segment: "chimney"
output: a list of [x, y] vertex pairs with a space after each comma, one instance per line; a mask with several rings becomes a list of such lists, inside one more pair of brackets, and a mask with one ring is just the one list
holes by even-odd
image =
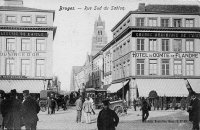
[[140, 11], [144, 12], [145, 10], [145, 3], [139, 3], [138, 11]]
[[3, 0], [4, 2], [4, 6], [23, 6], [23, 0]]

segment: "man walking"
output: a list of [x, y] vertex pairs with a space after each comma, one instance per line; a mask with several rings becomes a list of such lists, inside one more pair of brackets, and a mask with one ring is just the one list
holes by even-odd
[[193, 129], [191, 130], [199, 130], [199, 126], [200, 116], [200, 102], [198, 98], [197, 99], [197, 94], [194, 92], [192, 92], [191, 97], [191, 101], [188, 112], [189, 112], [189, 116], [191, 117], [191, 120], [193, 124]]
[[17, 93], [15, 89], [13, 89], [12, 91], [11, 89], [10, 98], [9, 95], [7, 99], [2, 101], [1, 107], [1, 111], [3, 116], [3, 127], [7, 128], [7, 130], [13, 130], [11, 129], [17, 130], [21, 130], [20, 120], [21, 118], [21, 112], [20, 114], [21, 108], [21, 104], [20, 100], [16, 99]]
[[114, 112], [116, 111], [110, 109], [109, 106], [109, 100], [104, 100], [103, 103], [103, 108], [99, 113], [97, 120], [97, 124], [98, 130], [115, 130], [115, 127], [118, 125], [119, 119], [118, 115]]
[[37, 114], [39, 113], [40, 109], [40, 108], [37, 102], [30, 96], [29, 91], [30, 90], [24, 90], [23, 93], [24, 99], [25, 99], [22, 105], [22, 114], [24, 121], [26, 130], [36, 130], [37, 122], [39, 120]]
[[147, 119], [149, 115], [149, 105], [145, 99], [143, 97], [142, 102], [142, 108], [141, 106], [142, 114], [142, 122], [145, 122]]
[[82, 101], [82, 97], [81, 96], [76, 100], [75, 104], [76, 104], [77, 115], [76, 118], [76, 122], [79, 123], [81, 122], [82, 108], [83, 104]]
[[86, 122], [87, 124], [91, 123], [91, 118], [90, 114], [91, 114], [93, 107], [92, 109], [92, 104], [89, 100], [89, 98], [88, 96], [83, 104], [83, 109], [85, 116]]

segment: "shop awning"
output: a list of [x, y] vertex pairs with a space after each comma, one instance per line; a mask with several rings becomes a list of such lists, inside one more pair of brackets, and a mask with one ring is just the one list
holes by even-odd
[[196, 93], [200, 93], [200, 79], [187, 79], [189, 83], [192, 88], [192, 90], [196, 92]]
[[30, 93], [40, 93], [41, 90], [44, 90], [44, 84], [43, 80], [0, 80], [0, 89], [4, 90], [5, 92], [9, 92], [13, 89], [17, 89], [15, 90], [19, 93], [22, 93], [24, 89], [25, 90], [29, 90]]
[[186, 85], [184, 79], [136, 79], [136, 82], [140, 98], [141, 97], [148, 97], [150, 91], [155, 90], [157, 92], [158, 96], [178, 97], [184, 96], [188, 96], [189, 93], [186, 87]]
[[107, 90], [108, 93], [115, 93], [128, 83], [130, 81], [125, 81], [124, 83], [120, 82], [121, 83], [111, 84], [111, 85]]

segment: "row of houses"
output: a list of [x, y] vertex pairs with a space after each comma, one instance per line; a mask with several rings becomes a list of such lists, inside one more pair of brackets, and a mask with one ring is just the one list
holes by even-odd
[[190, 89], [200, 94], [200, 44], [199, 46], [200, 38], [200, 6], [196, 5], [161, 5], [153, 4], [145, 5], [145, 3], [140, 3], [137, 10], [128, 12], [111, 30], [113, 34], [113, 39], [100, 49], [98, 53], [92, 56], [88, 55], [87, 61], [84, 66], [78, 68], [81, 68], [76, 74], [72, 76], [77, 83], [77, 86], [72, 86], [71, 90], [86, 89], [103, 89], [114, 93], [118, 92], [126, 86], [127, 86], [124, 98], [128, 101], [132, 102], [134, 98], [141, 97], [148, 97], [149, 93], [153, 90], [157, 92], [158, 96], [170, 96], [177, 97], [188, 96]]

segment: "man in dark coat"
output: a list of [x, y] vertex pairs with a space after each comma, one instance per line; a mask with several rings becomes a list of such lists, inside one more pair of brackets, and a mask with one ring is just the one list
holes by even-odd
[[99, 113], [97, 120], [97, 124], [98, 130], [115, 130], [115, 126], [116, 128], [119, 122], [119, 118], [117, 114], [116, 115], [115, 111], [110, 109], [109, 106], [109, 100], [105, 100], [104, 102], [103, 100], [103, 108]]
[[149, 105], [145, 99], [143, 97], [142, 102], [142, 108], [141, 106], [142, 114], [142, 122], [145, 122], [147, 119], [149, 115]]
[[193, 130], [199, 130], [199, 126], [200, 116], [200, 102], [198, 98], [196, 96], [198, 95], [194, 92], [192, 92], [191, 96], [191, 100], [188, 112], [189, 112], [190, 120], [191, 122], [192, 120], [193, 126]]
[[29, 90], [24, 90], [23, 93], [23, 97], [24, 95], [25, 99], [22, 105], [22, 113], [25, 125], [26, 130], [36, 130], [36, 129], [38, 118], [37, 114], [39, 113], [40, 109], [39, 105], [38, 104], [29, 94]]
[[11, 90], [10, 96], [11, 97], [7, 96], [8, 98], [2, 101], [1, 108], [1, 110], [3, 118], [3, 126], [9, 130], [13, 129], [16, 130], [21, 130], [20, 120], [21, 118], [21, 104], [20, 100], [16, 99], [17, 93], [15, 89]]

